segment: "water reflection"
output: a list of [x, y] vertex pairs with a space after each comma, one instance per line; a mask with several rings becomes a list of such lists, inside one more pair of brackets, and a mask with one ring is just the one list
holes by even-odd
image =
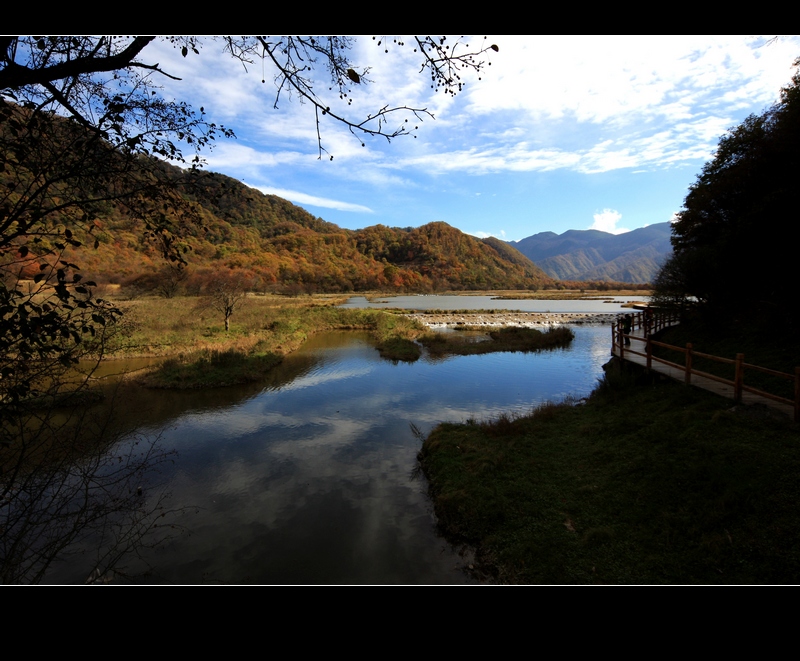
[[[177, 449], [179, 459], [161, 476], [169, 482], [173, 506], [195, 505], [174, 520], [189, 533], [144, 557], [154, 569], [142, 581], [178, 583], [466, 583], [462, 559], [436, 535], [424, 482], [410, 478], [419, 444], [409, 429], [413, 421], [425, 434], [439, 422], [490, 418], [507, 411], [527, 412], [536, 404], [570, 395], [585, 395], [593, 388], [608, 354], [608, 328], [580, 327], [572, 348], [539, 354], [512, 353], [457, 357], [435, 363], [424, 358], [412, 364], [382, 361], [366, 335], [353, 332], [327, 333], [316, 336], [260, 385], [187, 393], [156, 392], [133, 388], [126, 390], [126, 426], [149, 439], [158, 436], [163, 447]], [[68, 582], [84, 580], [66, 569], [50, 580]]]

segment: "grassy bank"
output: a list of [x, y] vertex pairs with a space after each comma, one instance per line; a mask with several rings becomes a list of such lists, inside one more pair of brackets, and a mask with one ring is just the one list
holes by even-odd
[[311, 297], [292, 298], [272, 296], [248, 296], [233, 318], [230, 331], [225, 332], [223, 317], [197, 298], [147, 298], [128, 303], [123, 321], [124, 326], [112, 348], [115, 356], [170, 356], [158, 368], [140, 378], [140, 382], [148, 387], [189, 389], [229, 385], [257, 381], [287, 354], [295, 350], [313, 333], [330, 330], [369, 330], [381, 357], [396, 361], [415, 361], [421, 356], [420, 341], [434, 356], [464, 355], [497, 351], [531, 351], [564, 346], [572, 340], [573, 333], [565, 326], [544, 332], [535, 329], [509, 328], [494, 331], [482, 337], [483, 342], [468, 340], [463, 335], [426, 332], [420, 323], [401, 314], [375, 309], [344, 309], [335, 306], [342, 300]]
[[274, 352], [260, 352], [257, 345], [247, 353], [233, 349], [223, 350], [202, 350], [191, 354], [168, 358], [153, 371], [146, 374], [139, 379], [139, 383], [147, 387], [171, 389], [196, 389], [210, 387], [219, 387], [254, 382], [262, 379], [267, 372], [281, 362], [282, 357]]
[[545, 331], [531, 328], [515, 327], [502, 328], [485, 333], [476, 338], [462, 333], [442, 333], [430, 332], [420, 336], [419, 340], [426, 348], [432, 356], [459, 355], [473, 355], [504, 351], [538, 351], [568, 346], [574, 338], [574, 333], [568, 326], [552, 327]]
[[675, 383], [652, 383], [622, 375], [607, 380], [584, 405], [546, 405], [528, 417], [438, 427], [425, 440], [420, 455], [421, 466], [427, 476], [441, 529], [450, 540], [477, 546], [477, 573], [505, 583], [791, 583], [800, 581], [800, 514], [796, 505], [800, 496], [800, 436], [796, 425], [757, 410], [731, 413], [731, 402]]

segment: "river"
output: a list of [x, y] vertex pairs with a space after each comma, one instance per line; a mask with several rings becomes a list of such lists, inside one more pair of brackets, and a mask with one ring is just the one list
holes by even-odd
[[[438, 536], [424, 478], [413, 475], [420, 441], [412, 431], [412, 423], [424, 434], [441, 421], [487, 420], [504, 412], [526, 413], [542, 402], [587, 395], [595, 385], [609, 356], [609, 326], [580, 326], [572, 347], [536, 354], [503, 353], [432, 360], [426, 357], [410, 364], [382, 360], [366, 335], [355, 331], [318, 334], [293, 354], [263, 384], [195, 393], [140, 392], [128, 394], [126, 439], [177, 453], [142, 484], [142, 510], [164, 496], [171, 539], [126, 564], [126, 576], [108, 574], [104, 581], [187, 584], [227, 583], [290, 584], [409, 584], [468, 583], [471, 579], [463, 570], [465, 558]], [[92, 553], [55, 564], [44, 582], [83, 583], [92, 570]], [[609, 304], [594, 302], [595, 311], [606, 312]], [[458, 297], [463, 309], [470, 299], [487, 297]], [[550, 310], [558, 310], [558, 301], [547, 301]]]

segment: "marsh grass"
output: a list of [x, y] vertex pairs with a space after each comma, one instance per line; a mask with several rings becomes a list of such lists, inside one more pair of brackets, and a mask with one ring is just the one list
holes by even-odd
[[262, 353], [256, 351], [246, 352], [235, 349], [218, 350], [206, 349], [191, 354], [170, 358], [163, 362], [156, 371], [142, 376], [139, 382], [146, 387], [180, 389], [194, 389], [242, 384], [261, 380], [267, 372], [281, 362], [282, 357], [272, 352]]
[[129, 303], [123, 318], [127, 327], [122, 339], [114, 347], [117, 356], [168, 356], [167, 360], [140, 380], [145, 386], [163, 388], [200, 388], [236, 384], [258, 380], [287, 354], [293, 352], [314, 333], [330, 330], [367, 330], [371, 332], [377, 349], [387, 359], [411, 361], [419, 357], [420, 350], [412, 341], [425, 330], [419, 323], [409, 318], [373, 309], [346, 309], [335, 307], [345, 299], [307, 297], [249, 296], [232, 318], [230, 332], [225, 332], [223, 316], [211, 308], [203, 298], [177, 297], [172, 299], [144, 298]]
[[574, 338], [574, 333], [569, 327], [562, 326], [551, 328], [544, 332], [537, 329], [520, 327], [506, 327], [486, 333], [483, 342], [472, 336], [466, 336], [461, 333], [442, 333], [430, 332], [423, 335], [418, 339], [434, 358], [449, 355], [472, 355], [508, 351], [535, 351], [559, 348], [569, 345]]
[[414, 342], [410, 340], [402, 338], [393, 338], [378, 344], [378, 349], [381, 357], [394, 361], [411, 362], [418, 360], [421, 355], [420, 347]]
[[656, 383], [623, 373], [609, 376], [584, 405], [546, 404], [527, 416], [504, 416], [496, 421], [438, 425], [425, 440], [418, 458], [429, 482], [440, 527], [448, 539], [476, 546], [479, 572], [503, 583], [793, 583], [800, 580], [800, 516], [796, 506], [799, 495], [800, 438], [796, 424], [761, 415], [757, 410], [734, 414], [726, 400], [673, 383]]

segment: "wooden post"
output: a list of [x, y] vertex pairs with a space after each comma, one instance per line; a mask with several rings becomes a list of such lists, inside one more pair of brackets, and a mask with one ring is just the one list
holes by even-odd
[[686, 344], [685, 377], [685, 382], [688, 386], [691, 382], [692, 358], [692, 346], [691, 342]]
[[744, 374], [743, 375], [744, 367], [743, 369], [744, 353], [737, 353], [735, 361], [734, 390], [734, 400], [737, 404], [742, 402], [742, 390]]
[[623, 336], [624, 334], [622, 324], [618, 324], [619, 351], [620, 358], [624, 360], [624, 340]]
[[652, 360], [652, 345], [651, 340], [649, 334], [646, 343], [646, 370], [648, 374], [651, 370]]
[[800, 422], [800, 365], [795, 368], [795, 400], [794, 419], [795, 423]]
[[612, 355], [616, 354], [615, 353], [615, 348], [617, 339], [616, 336], [616, 325], [613, 321], [611, 325], [612, 343]]

